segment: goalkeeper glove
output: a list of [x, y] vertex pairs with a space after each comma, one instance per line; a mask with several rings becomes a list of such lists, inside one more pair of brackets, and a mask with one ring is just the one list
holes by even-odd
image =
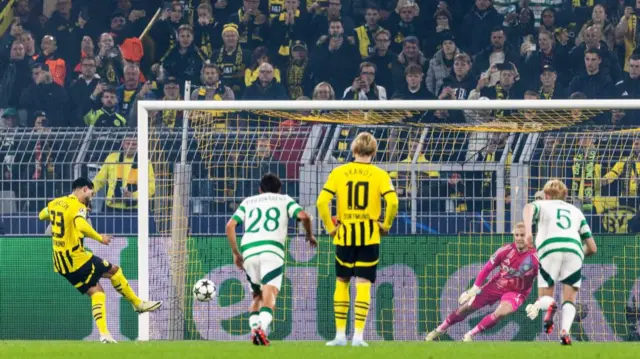
[[536, 319], [537, 315], [538, 317], [539, 309], [536, 304], [529, 304], [528, 306], [527, 304], [526, 310], [527, 316], [532, 320]]
[[478, 286], [474, 285], [473, 287], [461, 294], [458, 300], [458, 301], [460, 305], [464, 305], [466, 303], [471, 304], [475, 298], [477, 294], [481, 292], [480, 288]]

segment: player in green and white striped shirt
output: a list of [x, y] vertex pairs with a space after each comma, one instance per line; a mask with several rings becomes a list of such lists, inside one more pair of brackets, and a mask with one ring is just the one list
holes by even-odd
[[[277, 296], [280, 290], [283, 278], [286, 239], [289, 219], [294, 218], [302, 222], [306, 233], [306, 239], [313, 248], [318, 244], [312, 233], [311, 217], [289, 196], [279, 193], [281, 188], [281, 181], [276, 175], [269, 173], [263, 176], [260, 183], [260, 194], [248, 198], [243, 201], [227, 224], [226, 229], [227, 237], [233, 253], [234, 263], [246, 272], [253, 294], [253, 301], [250, 307], [249, 323], [252, 330], [252, 340], [255, 345], [269, 345], [266, 332], [272, 320]], [[239, 249], [236, 238], [236, 228], [238, 224], [244, 224], [244, 230]]]
[[584, 257], [595, 254], [597, 250], [591, 231], [583, 213], [573, 205], [565, 202], [568, 191], [566, 186], [559, 180], [550, 180], [544, 186], [544, 200], [539, 200], [527, 205], [524, 210], [525, 233], [525, 241], [532, 241], [532, 226], [536, 223], [538, 229], [535, 240], [535, 244], [540, 264], [538, 279], [539, 297], [536, 303], [528, 305], [526, 309], [528, 315], [532, 320], [537, 317], [539, 310], [545, 310], [545, 332], [551, 333], [553, 326], [553, 317], [558, 307], [553, 299], [555, 282], [563, 282], [563, 297], [561, 327], [562, 344], [566, 345], [571, 344], [570, 331], [575, 315], [575, 303], [578, 291], [581, 285], [581, 271]]

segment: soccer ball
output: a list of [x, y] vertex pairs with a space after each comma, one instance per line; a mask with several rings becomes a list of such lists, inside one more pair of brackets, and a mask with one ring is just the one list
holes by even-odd
[[193, 289], [193, 293], [195, 297], [198, 301], [205, 302], [211, 301], [216, 295], [217, 290], [215, 284], [211, 280], [205, 279], [201, 279], [194, 285]]

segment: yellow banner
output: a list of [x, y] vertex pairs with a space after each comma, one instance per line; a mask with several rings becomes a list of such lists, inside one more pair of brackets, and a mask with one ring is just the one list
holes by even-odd
[[12, 24], [14, 11], [13, 9], [15, 0], [10, 0], [4, 7], [0, 13], [0, 36], [4, 35], [5, 32], [9, 29], [11, 24]]

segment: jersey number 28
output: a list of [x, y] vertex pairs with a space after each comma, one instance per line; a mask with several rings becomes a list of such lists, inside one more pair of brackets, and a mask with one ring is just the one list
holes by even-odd
[[261, 227], [268, 232], [272, 232], [278, 229], [280, 224], [280, 217], [281, 213], [279, 209], [275, 207], [271, 207], [265, 211], [263, 219], [263, 214], [261, 208], [256, 208], [252, 209], [249, 213], [249, 217], [250, 225], [246, 228], [246, 233], [257, 233]]

